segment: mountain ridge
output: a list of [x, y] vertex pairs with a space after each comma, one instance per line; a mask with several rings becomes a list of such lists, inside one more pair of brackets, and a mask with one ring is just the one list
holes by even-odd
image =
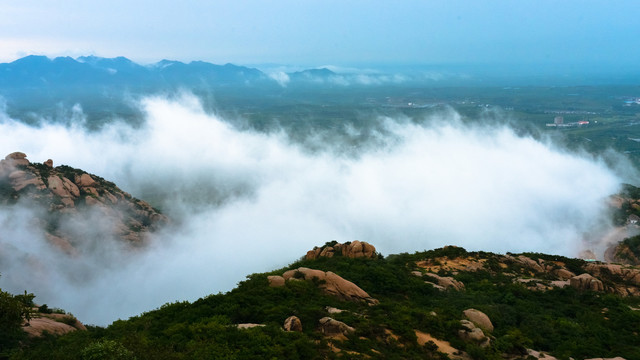
[[[304, 257], [284, 268], [265, 273], [250, 275], [234, 289], [224, 294], [213, 294], [191, 302], [174, 302], [126, 320], [118, 320], [106, 328], [87, 327], [87, 331], [75, 331], [58, 338], [31, 339], [20, 351], [12, 353], [14, 359], [31, 359], [47, 354], [50, 358], [73, 359], [98, 347], [102, 349], [102, 358], [113, 358], [118, 352], [140, 359], [232, 358], [335, 359], [578, 359], [637, 359], [640, 353], [634, 344], [640, 324], [640, 298], [634, 294], [621, 296], [607, 289], [605, 284], [622, 280], [609, 270], [612, 265], [553, 255], [531, 253], [502, 255], [484, 252], [468, 252], [461, 247], [449, 246], [433, 250], [369, 257], [352, 257], [349, 252], [311, 258]], [[621, 284], [640, 283], [640, 268], [629, 266], [638, 276]], [[569, 280], [565, 286], [551, 285], [560, 278]], [[376, 248], [365, 242], [357, 242], [357, 248]], [[316, 249], [326, 249], [338, 245], [332, 241]], [[352, 288], [350, 295], [332, 290]], [[284, 275], [285, 281], [273, 281], [279, 274]], [[600, 272], [595, 276], [590, 274], [596, 267]], [[356, 241], [339, 245], [348, 248]]]

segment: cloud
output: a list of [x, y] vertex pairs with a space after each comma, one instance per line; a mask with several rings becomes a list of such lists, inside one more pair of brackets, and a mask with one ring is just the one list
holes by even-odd
[[280, 86], [285, 87], [286, 87], [290, 80], [289, 76], [285, 72], [281, 71], [274, 71], [268, 73], [269, 78], [270, 78], [276, 81]]
[[[87, 323], [103, 324], [155, 308], [168, 301], [191, 299], [230, 289], [247, 274], [271, 270], [293, 262], [314, 246], [333, 240], [348, 241], [356, 239], [371, 242], [384, 254], [422, 250], [453, 244], [471, 249], [502, 252], [538, 251], [574, 256], [580, 250], [585, 235], [607, 225], [606, 197], [618, 190], [620, 177], [601, 160], [566, 152], [553, 144], [518, 135], [503, 125], [463, 125], [455, 112], [441, 114], [422, 124], [391, 118], [374, 119], [379, 127], [365, 143], [354, 142], [356, 149], [350, 152], [335, 150], [345, 144], [333, 144], [326, 136], [311, 151], [305, 142], [294, 142], [285, 130], [271, 134], [238, 130], [218, 116], [205, 113], [196, 97], [186, 96], [177, 99], [147, 98], [140, 103], [146, 121], [139, 129], [117, 122], [90, 133], [79, 126], [42, 123], [39, 127], [28, 126], [4, 116], [0, 118], [0, 153], [24, 151], [31, 161], [42, 162], [52, 157], [55, 163], [81, 168], [115, 182], [123, 189], [157, 204], [176, 221], [174, 226], [158, 234], [145, 251], [127, 252], [116, 246], [100, 244], [103, 253], [70, 259], [43, 244], [37, 232], [19, 219], [35, 211], [25, 204], [19, 207], [20, 213], [4, 207], [0, 212], [3, 228], [0, 252], [30, 258], [56, 281], [43, 281], [26, 276], [34, 265], [26, 260], [0, 264], [0, 286], [16, 292], [26, 289], [37, 294], [36, 300], [67, 309]], [[358, 139], [362, 131], [349, 126], [343, 133]], [[89, 275], [79, 279], [70, 275], [79, 269]], [[109, 261], [93, 262], [97, 256]]]

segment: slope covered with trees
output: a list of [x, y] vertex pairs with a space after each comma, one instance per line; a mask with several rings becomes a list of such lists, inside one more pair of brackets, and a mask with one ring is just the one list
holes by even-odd
[[[638, 331], [640, 327], [640, 299], [629, 292], [625, 295], [615, 289], [636, 287], [639, 278], [624, 278], [612, 266], [544, 254], [513, 254], [471, 253], [455, 246], [440, 249], [406, 254], [352, 258], [336, 251], [332, 256], [305, 257], [285, 268], [268, 273], [252, 274], [229, 293], [209, 295], [194, 302], [175, 302], [126, 320], [119, 320], [105, 328], [95, 327], [61, 336], [26, 340], [10, 354], [12, 359], [105, 359], [109, 358], [174, 359], [210, 358], [221, 359], [329, 359], [334, 358], [357, 359], [367, 358], [394, 359], [489, 359], [538, 357], [540, 352], [562, 359], [610, 358], [620, 356], [626, 359], [640, 359]], [[353, 298], [346, 300], [328, 291], [330, 281], [307, 276], [312, 269], [335, 274], [375, 298], [377, 303]], [[283, 322], [293, 315], [299, 320], [301, 327], [283, 330]], [[473, 312], [486, 314], [490, 322], [485, 323], [471, 316]], [[636, 267], [624, 267], [621, 274], [638, 274]], [[288, 272], [289, 278], [281, 284], [275, 280]]]

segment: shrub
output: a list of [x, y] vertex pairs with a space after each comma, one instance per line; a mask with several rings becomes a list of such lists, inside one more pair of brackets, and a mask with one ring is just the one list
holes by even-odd
[[81, 356], [83, 360], [126, 360], [135, 359], [135, 356], [120, 343], [112, 340], [103, 340], [101, 341], [93, 342], [82, 350]]

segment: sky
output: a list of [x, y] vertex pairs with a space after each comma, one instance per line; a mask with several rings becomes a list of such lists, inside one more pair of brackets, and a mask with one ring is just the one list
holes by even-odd
[[565, 0], [491, 0], [465, 1], [461, 0], [399, 1], [336, 0], [222, 1], [111, 0], [103, 1], [1, 0], [0, 5], [0, 62], [9, 62], [26, 55], [69, 56], [93, 55], [107, 57], [124, 56], [141, 63], [153, 63], [165, 58], [184, 61], [201, 60], [217, 63], [256, 64], [278, 64], [316, 66], [329, 64], [346, 66], [379, 65], [482, 64], [519, 64], [523, 66], [554, 65], [572, 66], [633, 67], [640, 63], [640, 27], [637, 20], [640, 2], [633, 0]]

